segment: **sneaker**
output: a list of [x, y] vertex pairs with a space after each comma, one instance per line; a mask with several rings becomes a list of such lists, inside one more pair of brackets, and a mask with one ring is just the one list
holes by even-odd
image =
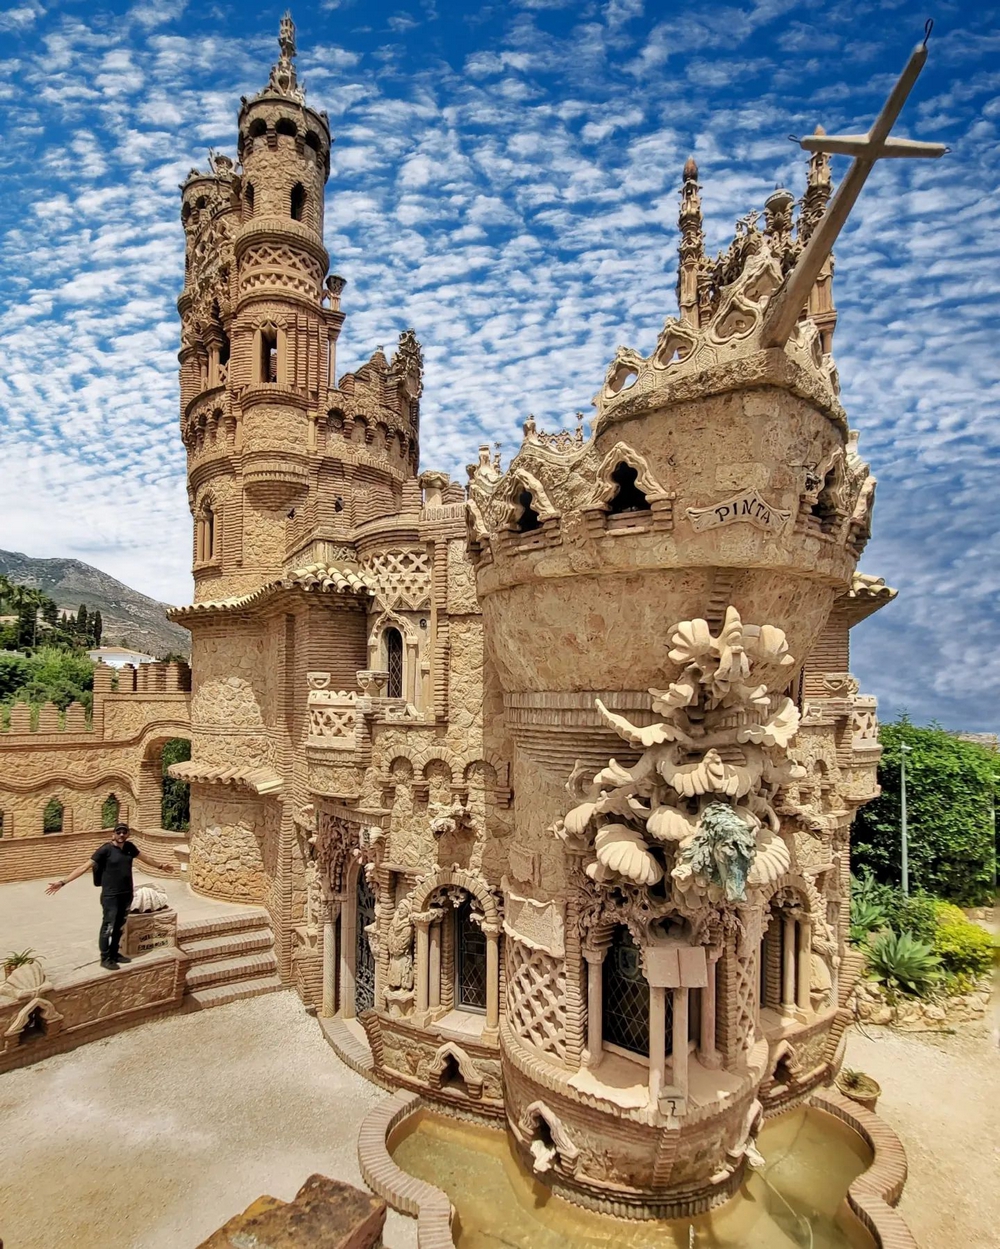
[[101, 958], [100, 965], [105, 969], [111, 971], [116, 971], [120, 969], [118, 963], [108, 958]]
[[132, 960], [130, 956], [126, 956], [119, 953], [113, 957], [113, 961], [126, 964], [131, 962]]

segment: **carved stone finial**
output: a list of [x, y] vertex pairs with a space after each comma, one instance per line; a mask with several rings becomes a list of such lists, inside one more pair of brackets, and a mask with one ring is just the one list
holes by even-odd
[[677, 296], [681, 320], [696, 327], [700, 324], [699, 301], [699, 276], [705, 264], [704, 237], [701, 205], [698, 182], [698, 169], [693, 157], [689, 157], [684, 167], [680, 209], [678, 217], [680, 233]]
[[297, 102], [304, 103], [305, 99], [304, 89], [298, 85], [294, 61], [296, 55], [295, 26], [290, 13], [286, 11], [281, 19], [279, 29], [279, 58], [271, 71], [267, 91], [293, 99]]

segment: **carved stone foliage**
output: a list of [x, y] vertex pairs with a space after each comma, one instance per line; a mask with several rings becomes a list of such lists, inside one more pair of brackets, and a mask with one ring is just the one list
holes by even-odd
[[551, 831], [587, 857], [586, 874], [598, 887], [639, 887], [688, 917], [696, 917], [706, 909], [747, 902], [749, 892], [777, 881], [791, 864], [774, 804], [780, 788], [806, 772], [787, 758], [787, 749], [798, 728], [799, 713], [789, 698], [769, 692], [784, 686], [792, 663], [783, 631], [772, 626], [745, 625], [731, 605], [717, 637], [703, 620], [680, 622], [673, 633], [669, 660], [682, 667], [681, 675], [664, 690], [650, 689], [654, 710], [664, 719], [642, 728], [596, 703], [601, 716], [631, 746], [644, 752], [630, 770], [611, 760], [586, 786], [580, 769], [575, 770], [567, 788], [580, 800]]

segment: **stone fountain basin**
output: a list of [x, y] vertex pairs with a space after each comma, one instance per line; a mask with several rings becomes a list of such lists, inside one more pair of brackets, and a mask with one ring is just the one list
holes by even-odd
[[399, 1092], [376, 1107], [362, 1126], [358, 1160], [367, 1183], [395, 1208], [418, 1217], [421, 1249], [598, 1249], [688, 1249], [692, 1227], [695, 1244], [728, 1249], [753, 1245], [755, 1249], [891, 1249], [918, 1249], [910, 1232], [893, 1208], [901, 1193], [906, 1173], [905, 1156], [897, 1137], [878, 1116], [855, 1105], [834, 1090], [821, 1090], [805, 1105], [773, 1117], [762, 1129], [758, 1143], [767, 1163], [763, 1173], [751, 1175], [731, 1201], [707, 1214], [679, 1220], [624, 1220], [593, 1213], [557, 1198], [524, 1168], [504, 1131], [433, 1111], [416, 1093]]

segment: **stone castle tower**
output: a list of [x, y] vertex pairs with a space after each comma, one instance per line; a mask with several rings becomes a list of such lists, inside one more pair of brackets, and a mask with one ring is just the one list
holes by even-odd
[[239, 111], [239, 166], [221, 155], [183, 184], [186, 271], [181, 310], [181, 416], [194, 529], [195, 603], [173, 614], [192, 631], [191, 761], [172, 768], [191, 784], [190, 883], [200, 893], [268, 908], [277, 957], [256, 988], [293, 983], [353, 1066], [463, 1113], [507, 1123], [526, 1160], [556, 1191], [599, 1210], [642, 1217], [688, 1214], [722, 1201], [739, 1185], [762, 1115], [800, 1101], [837, 1071], [856, 968], [847, 949], [849, 832], [854, 810], [875, 793], [875, 709], [848, 671], [848, 629], [894, 596], [880, 580], [855, 573], [869, 533], [875, 484], [842, 408], [831, 346], [835, 320], [828, 258], [790, 335], [777, 342], [767, 321], [830, 197], [829, 160], [814, 155], [798, 220], [792, 193], [780, 189], [738, 223], [732, 246], [714, 259], [705, 255], [696, 165], [683, 169], [677, 319], [668, 318], [651, 357], [620, 347], [597, 394], [591, 436], [542, 433], [532, 420], [506, 474], [484, 446], [464, 488], [417, 466], [422, 353], [411, 331], [353, 373], [336, 376], [342, 278], [329, 276], [321, 226], [331, 138], [326, 117], [308, 107], [294, 71], [294, 29], [286, 17], [269, 85]]

